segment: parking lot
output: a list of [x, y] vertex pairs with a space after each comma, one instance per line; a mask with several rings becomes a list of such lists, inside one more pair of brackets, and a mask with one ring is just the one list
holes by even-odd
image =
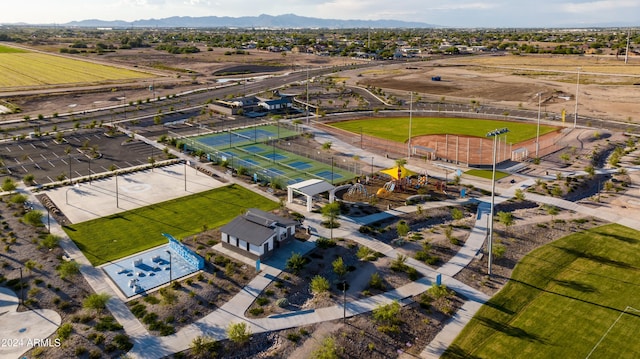
[[105, 129], [93, 129], [68, 132], [63, 136], [64, 140], [60, 142], [52, 136], [45, 136], [38, 138], [4, 142], [0, 144], [0, 158], [4, 164], [3, 173], [10, 176], [16, 181], [20, 181], [28, 174], [33, 175], [36, 184], [44, 184], [87, 175], [108, 172], [113, 168], [125, 168], [149, 163], [150, 156], [157, 161], [165, 159], [165, 155], [160, 151], [143, 142], [132, 140], [125, 135], [118, 133], [111, 136], [105, 135]]

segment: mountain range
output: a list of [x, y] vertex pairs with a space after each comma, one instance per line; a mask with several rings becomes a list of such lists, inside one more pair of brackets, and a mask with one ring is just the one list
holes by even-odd
[[201, 17], [179, 16], [157, 19], [136, 20], [130, 22], [119, 20], [110, 21], [93, 19], [69, 22], [61, 26], [86, 27], [137, 28], [159, 27], [164, 28], [274, 28], [278, 29], [287, 28], [331, 28], [335, 29], [344, 28], [432, 28], [437, 26], [420, 22], [411, 22], [396, 20], [350, 20], [324, 19], [287, 14], [275, 16], [262, 14], [258, 16], [230, 17], [207, 16]]

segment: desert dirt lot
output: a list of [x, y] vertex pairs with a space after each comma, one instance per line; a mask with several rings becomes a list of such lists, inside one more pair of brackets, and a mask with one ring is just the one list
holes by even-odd
[[[575, 113], [575, 97], [578, 71], [581, 67], [578, 103], [578, 113], [583, 116], [621, 120], [640, 121], [640, 110], [636, 104], [640, 94], [640, 59], [634, 58], [625, 66], [622, 60], [606, 57], [565, 57], [505, 55], [457, 58], [446, 58], [410, 64], [400, 64], [352, 72], [349, 83], [379, 87], [392, 92], [415, 91], [427, 101], [446, 99], [467, 103], [471, 101], [509, 108], [519, 107], [538, 109], [538, 93], [541, 93], [541, 111], [559, 114], [564, 109], [568, 115]], [[432, 76], [440, 76], [442, 81], [431, 81]]]

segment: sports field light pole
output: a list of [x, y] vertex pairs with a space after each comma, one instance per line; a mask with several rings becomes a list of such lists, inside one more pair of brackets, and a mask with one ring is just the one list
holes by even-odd
[[413, 95], [413, 91], [411, 91], [410, 94], [410, 100], [409, 119], [409, 128], [408, 147], [408, 158], [412, 157], [411, 156], [411, 145], [412, 125], [412, 109]]
[[538, 100], [539, 98], [538, 105], [538, 113], [537, 122], [536, 141], [536, 152], [535, 154], [536, 158], [539, 158], [539, 139], [540, 129], [541, 109], [541, 94], [543, 93], [538, 93]]
[[185, 159], [184, 164], [184, 190], [187, 191], [187, 162]]
[[172, 283], [172, 256], [170, 251], [168, 250], [166, 250], [166, 252], [169, 256], [169, 280], [169, 285], [173, 284]]
[[577, 73], [576, 91], [575, 98], [575, 111], [574, 124], [573, 128], [576, 128], [578, 115], [578, 96], [579, 92], [580, 74], [581, 68], [579, 67], [578, 66]]
[[18, 268], [20, 272], [20, 289], [21, 287], [20, 296], [20, 304], [24, 305], [24, 289], [23, 278], [23, 274], [22, 267]]
[[492, 264], [492, 253], [493, 231], [494, 214], [495, 192], [496, 163], [496, 154], [498, 135], [509, 132], [508, 128], [504, 128], [500, 129], [497, 129], [488, 133], [487, 133], [486, 137], [494, 137], [493, 156], [492, 183], [491, 198], [491, 202], [489, 224], [488, 252], [488, 275], [491, 276], [492, 274], [491, 268]]

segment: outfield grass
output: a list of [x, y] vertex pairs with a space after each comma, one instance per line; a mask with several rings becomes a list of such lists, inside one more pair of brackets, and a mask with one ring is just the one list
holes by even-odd
[[253, 207], [269, 211], [277, 208], [278, 204], [240, 186], [233, 185], [169, 201], [65, 227], [65, 231], [84, 253], [94, 266], [127, 256], [168, 242], [160, 233], [167, 233], [179, 239], [201, 232], [205, 226], [209, 229], [219, 227], [227, 223], [236, 216]]
[[[443, 358], [508, 358], [515, 357], [538, 358], [584, 358], [588, 355], [628, 305], [640, 310], [640, 239], [640, 232], [622, 226], [613, 224], [570, 235], [540, 248], [527, 255], [516, 267], [510, 280], [504, 288], [482, 307], [460, 334], [445, 354]], [[633, 312], [623, 315], [594, 351], [591, 358], [635, 358], [640, 352], [640, 343], [637, 339], [637, 334], [640, 330], [640, 313]]]
[[[412, 122], [412, 137], [425, 135], [444, 134], [480, 137], [486, 137], [487, 133], [495, 129], [507, 127], [510, 131], [507, 135], [510, 143], [518, 143], [536, 137], [536, 124], [508, 121], [459, 118], [447, 118], [413, 117]], [[370, 118], [331, 123], [334, 127], [359, 134], [361, 130], [364, 134], [403, 143], [408, 140], [409, 120], [407, 116], [400, 118]], [[540, 136], [555, 131], [558, 127], [540, 125]]]
[[[491, 180], [492, 178], [493, 171], [491, 170], [487, 170], [473, 169], [465, 172], [464, 171], [465, 174], [474, 176]], [[509, 176], [511, 174], [499, 171], [496, 171], [496, 180], [500, 180], [501, 179]]]
[[0, 87], [7, 87], [83, 83], [97, 83], [114, 80], [124, 80], [153, 77], [153, 75], [139, 71], [136, 71], [58, 56], [41, 53], [35, 53], [5, 47], [0, 50]]

